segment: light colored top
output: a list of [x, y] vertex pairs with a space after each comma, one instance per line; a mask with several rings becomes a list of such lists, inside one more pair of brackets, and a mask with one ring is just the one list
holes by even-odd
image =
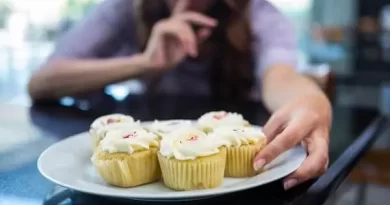
[[148, 128], [150, 131], [155, 133], [163, 137], [171, 132], [181, 128], [184, 127], [192, 126], [193, 125], [192, 121], [188, 120], [171, 120], [161, 121], [155, 120], [153, 124], [149, 127]]
[[248, 121], [245, 120], [241, 114], [237, 113], [222, 111], [213, 111], [204, 114], [198, 119], [197, 124], [203, 129], [207, 128], [211, 128], [213, 129], [222, 126], [242, 126], [249, 125]]
[[220, 146], [233, 147], [239, 147], [242, 145], [246, 145], [255, 144], [262, 140], [266, 140], [264, 133], [263, 133], [261, 128], [255, 127], [244, 127], [230, 126], [226, 126], [224, 127], [220, 127], [214, 130], [212, 134], [210, 134]]
[[198, 157], [209, 156], [219, 152], [218, 146], [213, 139], [208, 136], [203, 132], [193, 127], [187, 127], [185, 128], [179, 129], [169, 134], [169, 137], [164, 137], [161, 142], [160, 148], [160, 152], [162, 156], [169, 158], [173, 158], [179, 160], [192, 160]]
[[[129, 56], [140, 52], [135, 30], [134, 18], [132, 14], [132, 0], [105, 0], [92, 11], [86, 18], [67, 33], [63, 37], [58, 43], [54, 52], [50, 58], [103, 58], [123, 56]], [[249, 17], [251, 22], [251, 27], [253, 39], [253, 54], [255, 62], [255, 68], [256, 86], [254, 86], [252, 93], [252, 98], [257, 99], [261, 99], [260, 87], [261, 77], [264, 71], [276, 64], [285, 64], [295, 68], [297, 64], [298, 53], [297, 48], [297, 42], [294, 29], [290, 21], [275, 8], [272, 4], [265, 0], [251, 0]], [[183, 94], [210, 95], [210, 89], [207, 75], [209, 70], [208, 65], [186, 59], [174, 69], [166, 73], [162, 79], [156, 92], [171, 94]]]
[[142, 127], [140, 121], [132, 122], [126, 122], [126, 121], [124, 122], [112, 123], [105, 126], [103, 126], [99, 128], [97, 128], [96, 133], [97, 136], [101, 139], [103, 139], [108, 132], [115, 130], [124, 129], [128, 129], [132, 128], [137, 129], [142, 129]]
[[132, 154], [132, 153], [143, 150], [147, 150], [153, 147], [158, 147], [159, 143], [157, 140], [157, 136], [152, 133], [146, 131], [142, 129], [136, 129], [128, 128], [126, 129], [114, 130], [107, 133], [104, 139], [103, 139], [100, 144], [102, 152], [115, 153], [119, 152]]
[[93, 121], [91, 125], [91, 129], [96, 130], [100, 128], [111, 124], [123, 122], [133, 123], [134, 122], [134, 118], [130, 116], [122, 114], [116, 113], [113, 114], [105, 115], [98, 118]]

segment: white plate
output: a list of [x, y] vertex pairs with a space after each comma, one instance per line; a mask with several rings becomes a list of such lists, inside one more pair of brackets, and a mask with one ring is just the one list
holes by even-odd
[[302, 163], [306, 157], [306, 153], [302, 146], [298, 146], [286, 152], [281, 155], [266, 167], [266, 171], [254, 177], [246, 178], [225, 178], [222, 185], [218, 188], [205, 190], [193, 191], [174, 191], [165, 187], [162, 182], [158, 182], [134, 188], [119, 188], [108, 185], [102, 180], [95, 170], [91, 162], [90, 158], [92, 154], [90, 138], [87, 132], [67, 138], [51, 146], [42, 153], [38, 160], [38, 168], [42, 175], [57, 184], [78, 191], [96, 195], [125, 198], [148, 201], [177, 201], [201, 199], [243, 190], [263, 185], [279, 179], [286, 176], [296, 170]]

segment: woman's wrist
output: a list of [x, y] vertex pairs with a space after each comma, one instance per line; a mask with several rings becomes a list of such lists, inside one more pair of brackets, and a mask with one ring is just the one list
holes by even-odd
[[287, 66], [279, 65], [271, 68], [267, 71], [263, 77], [262, 85], [263, 93], [263, 99], [268, 108], [273, 112], [277, 110], [287, 104], [299, 98], [304, 98], [310, 96], [318, 96], [315, 98], [326, 100], [326, 96], [323, 92], [320, 87], [304, 76], [297, 74], [294, 70]]
[[138, 53], [140, 54], [136, 54], [130, 57], [132, 58], [130, 58], [137, 66], [138, 67], [143, 70], [147, 70], [151, 69], [150, 67], [150, 63], [147, 57], [147, 56], [142, 53]]
[[[127, 61], [129, 65], [129, 68], [137, 70], [136, 71], [136, 73], [140, 74], [138, 75], [143, 75], [148, 73], [153, 72], [154, 68], [151, 65], [150, 61], [146, 55], [142, 53], [137, 54], [133, 55], [127, 60]], [[134, 73], [134, 70], [133, 71]]]

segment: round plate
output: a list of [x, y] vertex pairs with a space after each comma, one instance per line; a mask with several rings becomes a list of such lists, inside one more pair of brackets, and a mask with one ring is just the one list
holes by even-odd
[[110, 186], [103, 181], [95, 170], [91, 162], [92, 149], [88, 131], [68, 138], [56, 143], [45, 150], [38, 159], [38, 168], [43, 176], [57, 184], [74, 190], [91, 194], [148, 201], [177, 201], [201, 199], [257, 187], [279, 179], [286, 176], [296, 170], [302, 164], [306, 157], [306, 152], [302, 146], [298, 146], [285, 152], [268, 165], [266, 166], [266, 170], [256, 176], [247, 178], [225, 178], [222, 185], [218, 188], [205, 190], [189, 191], [174, 191], [165, 187], [162, 181], [133, 188], [121, 188]]

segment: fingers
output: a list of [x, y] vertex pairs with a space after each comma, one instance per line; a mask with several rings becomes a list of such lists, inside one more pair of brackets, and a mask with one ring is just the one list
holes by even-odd
[[186, 13], [181, 13], [181, 14], [176, 16], [175, 18], [186, 22], [194, 25], [208, 27], [214, 27], [217, 25], [217, 21], [213, 18], [207, 16], [200, 13], [192, 12], [184, 12]]
[[201, 26], [199, 30], [196, 35], [197, 43], [199, 44], [203, 42], [210, 36], [212, 32], [211, 28], [215, 27], [217, 25], [217, 21], [214, 19], [206, 16], [199, 13], [191, 12], [187, 12], [177, 16], [175, 19], [176, 20], [182, 21], [187, 23], [190, 24]]
[[188, 52], [192, 57], [196, 57], [198, 54], [197, 38], [192, 30], [188, 24], [183, 23], [179, 23], [180, 26], [178, 26], [178, 32], [180, 32], [181, 39], [184, 44], [185, 47]]
[[296, 185], [305, 181], [319, 176], [324, 173], [327, 169], [329, 160], [328, 155], [328, 143], [322, 135], [327, 134], [324, 132], [316, 132], [318, 133], [313, 133], [313, 135], [307, 143], [308, 149], [308, 157], [298, 170], [286, 178], [284, 182], [284, 186], [286, 190]]
[[181, 13], [185, 11], [188, 8], [189, 2], [188, 0], [177, 0], [175, 5], [172, 11], [172, 15], [176, 15]]
[[[154, 27], [159, 36], [164, 36], [165, 34], [169, 34], [179, 40], [187, 54], [195, 58], [198, 54], [198, 48], [197, 44], [201, 43], [211, 35], [211, 28], [216, 26], [217, 23], [215, 19], [206, 16], [199, 13], [193, 12], [184, 12], [188, 6], [188, 0], [178, 0], [173, 10], [172, 17], [168, 19], [159, 22], [157, 26]], [[199, 31], [195, 34], [193, 30], [190, 25], [197, 25], [201, 27]]]
[[276, 136], [276, 135], [280, 133], [284, 126], [287, 121], [285, 115], [281, 115], [277, 113], [271, 116], [271, 117], [265, 125], [263, 129], [264, 133], [265, 134], [267, 138], [267, 142], [271, 142]]
[[254, 166], [255, 170], [259, 170], [276, 158], [278, 156], [289, 149], [290, 149], [297, 145], [305, 137], [309, 134], [312, 128], [309, 122], [298, 118], [288, 124], [286, 128], [270, 142], [266, 146], [265, 148], [258, 153], [254, 160]]
[[195, 25], [212, 27], [216, 26], [217, 22], [214, 18], [209, 17], [200, 13], [194, 12], [186, 11], [188, 7], [189, 3], [189, 0], [178, 0], [172, 12], [172, 16], [179, 19]]
[[197, 41], [196, 37], [194, 33], [188, 24], [185, 23], [180, 21], [168, 21], [161, 23], [161, 24], [158, 29], [161, 34], [164, 35], [168, 34], [178, 39], [184, 48], [187, 53], [191, 56], [195, 56], [198, 54], [197, 47]]

